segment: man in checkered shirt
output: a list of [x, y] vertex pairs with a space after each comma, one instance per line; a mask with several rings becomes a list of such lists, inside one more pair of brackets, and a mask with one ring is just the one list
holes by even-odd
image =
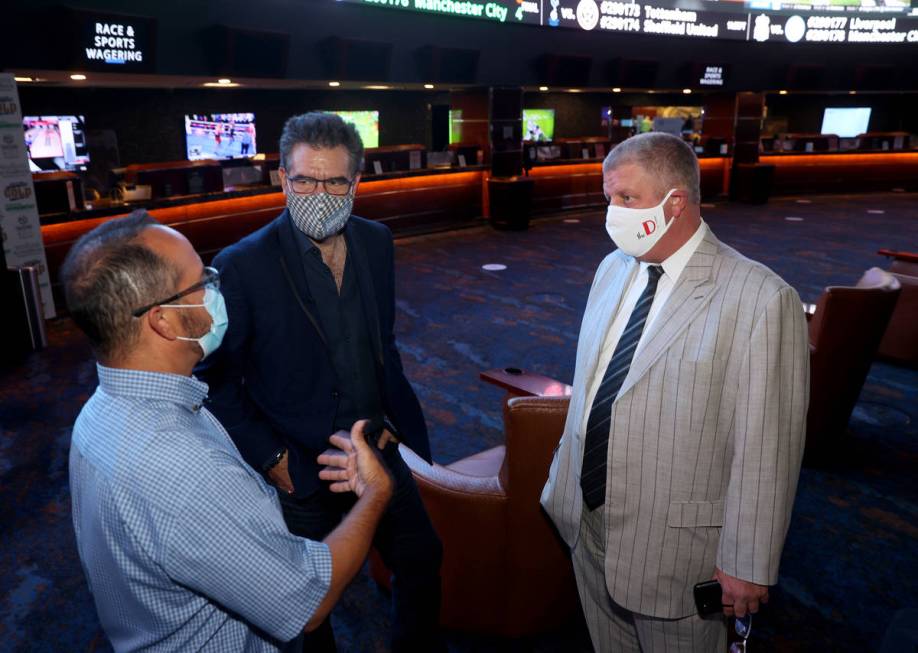
[[62, 272], [70, 315], [91, 340], [98, 362], [99, 386], [82, 410], [73, 428], [70, 466], [73, 518], [80, 558], [103, 627], [116, 651], [299, 651], [301, 634], [321, 624], [365, 560], [376, 525], [392, 494], [392, 481], [363, 436], [363, 422], [330, 438], [337, 449], [319, 456], [320, 478], [331, 482], [332, 491], [356, 493], [358, 501], [339, 526], [320, 543], [291, 535], [284, 522], [275, 490], [244, 462], [223, 427], [203, 405], [208, 386], [191, 376], [194, 365], [218, 346], [227, 322], [216, 271], [205, 267], [189, 242], [180, 233], [157, 224], [143, 211], [125, 218], [109, 221], [79, 239], [69, 254]]

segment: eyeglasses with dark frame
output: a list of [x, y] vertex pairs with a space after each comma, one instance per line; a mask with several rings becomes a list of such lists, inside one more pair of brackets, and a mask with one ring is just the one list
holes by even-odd
[[318, 179], [306, 176], [299, 176], [295, 177], [287, 177], [286, 179], [289, 189], [296, 194], [301, 195], [309, 195], [314, 193], [321, 184], [324, 191], [330, 195], [341, 196], [347, 195], [354, 184], [354, 180], [343, 177], [334, 177], [326, 179]]
[[189, 287], [171, 296], [159, 301], [150, 304], [137, 309], [132, 312], [133, 317], [138, 318], [153, 308], [171, 303], [203, 288], [210, 288], [214, 290], [219, 290], [220, 286], [220, 274], [218, 270], [212, 267], [206, 266], [204, 270], [201, 280]]

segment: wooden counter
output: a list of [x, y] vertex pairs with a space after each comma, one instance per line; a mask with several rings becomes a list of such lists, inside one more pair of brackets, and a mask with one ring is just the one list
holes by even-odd
[[857, 153], [840, 152], [813, 154], [775, 154], [760, 157], [760, 163], [775, 165], [772, 195], [796, 194], [802, 193], [888, 191], [898, 187], [908, 190], [918, 190], [918, 152], [891, 152]]
[[[59, 215], [56, 222], [41, 226], [52, 284], [57, 292], [59, 268], [71, 246], [80, 236], [104, 221], [127, 214], [134, 208], [146, 208], [154, 218], [184, 233], [207, 263], [220, 250], [259, 228], [278, 215], [285, 206], [284, 196], [278, 188], [262, 188], [228, 197], [210, 194], [204, 197], [170, 198], [164, 203], [144, 203], [139, 207], [124, 206], [89, 212], [82, 219], [79, 212], [66, 222]], [[426, 171], [426, 175], [416, 171], [403, 176], [385, 175], [361, 181], [355, 201], [354, 214], [386, 223], [397, 233], [408, 233], [473, 223], [483, 215], [483, 189], [487, 172], [481, 168], [461, 170]]]
[[[528, 173], [536, 181], [533, 202], [534, 211], [538, 213], [580, 208], [599, 207], [606, 204], [602, 189], [602, 178], [601, 161], [587, 162], [546, 162], [535, 164]], [[724, 157], [699, 158], [701, 177], [701, 189], [703, 198], [712, 198], [723, 194], [728, 187], [731, 159]]]
[[[461, 169], [417, 170], [366, 177], [359, 186], [354, 212], [367, 218], [384, 222], [400, 235], [476, 224], [487, 212], [487, 180], [490, 172], [482, 165]], [[833, 191], [890, 190], [897, 187], [918, 191], [918, 152], [875, 153], [789, 154], [763, 156], [760, 162], [776, 166], [772, 195]], [[156, 219], [184, 233], [207, 263], [216, 252], [270, 221], [284, 209], [284, 197], [278, 188], [260, 187], [227, 194], [210, 194], [142, 203]], [[533, 213], [537, 214], [563, 210], [603, 206], [601, 161], [539, 162], [528, 173], [534, 181]], [[41, 225], [49, 267], [55, 287], [60, 266], [74, 240], [102, 222], [130, 211], [129, 205], [51, 217], [57, 222]], [[700, 158], [702, 196], [708, 198], [719, 196], [728, 190], [732, 159], [728, 157]]]

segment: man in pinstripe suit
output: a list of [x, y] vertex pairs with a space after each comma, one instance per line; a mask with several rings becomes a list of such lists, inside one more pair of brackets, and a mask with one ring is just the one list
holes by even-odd
[[606, 228], [619, 247], [600, 264], [590, 292], [579, 339], [573, 390], [566, 425], [540, 500], [572, 551], [578, 586], [592, 640], [597, 651], [724, 651], [727, 636], [723, 618], [703, 619], [696, 614], [691, 590], [696, 583], [714, 578], [721, 582], [725, 615], [755, 613], [777, 579], [780, 558], [789, 523], [802, 458], [808, 390], [808, 340], [805, 319], [797, 293], [768, 268], [746, 258], [718, 240], [700, 217], [699, 163], [691, 149], [679, 139], [659, 132], [634, 136], [611, 151], [603, 165], [603, 190], [610, 203]]

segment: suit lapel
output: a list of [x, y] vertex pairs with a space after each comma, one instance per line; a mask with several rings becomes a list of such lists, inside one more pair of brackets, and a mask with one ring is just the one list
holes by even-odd
[[344, 232], [348, 249], [348, 257], [355, 270], [362, 304], [370, 333], [371, 341], [375, 356], [380, 365], [383, 365], [383, 361], [379, 314], [374, 289], [372, 285], [372, 276], [370, 272], [362, 239], [359, 232], [357, 223], [353, 220], [349, 220]]
[[595, 374], [599, 356], [606, 334], [614, 318], [623, 295], [623, 288], [638, 265], [635, 260], [630, 258], [616, 260], [598, 282], [595, 292], [596, 300], [585, 313], [583, 330], [584, 334], [582, 349], [578, 353], [577, 370], [582, 370], [580, 381], [584, 384], [583, 391]]
[[646, 339], [634, 357], [628, 374], [618, 394], [619, 399], [641, 378], [674, 341], [689, 325], [694, 317], [708, 302], [717, 288], [713, 280], [713, 266], [719, 243], [711, 231], [707, 230], [706, 234], [680, 276], [676, 285], [659, 314], [655, 318], [646, 335]]
[[286, 208], [279, 218], [276, 232], [278, 239], [280, 253], [279, 262], [284, 276], [297, 302], [327, 348], [328, 344], [326, 337], [314, 312], [310, 308], [313, 302], [305, 277], [301, 255], [297, 248], [297, 240], [292, 230], [293, 228]]

